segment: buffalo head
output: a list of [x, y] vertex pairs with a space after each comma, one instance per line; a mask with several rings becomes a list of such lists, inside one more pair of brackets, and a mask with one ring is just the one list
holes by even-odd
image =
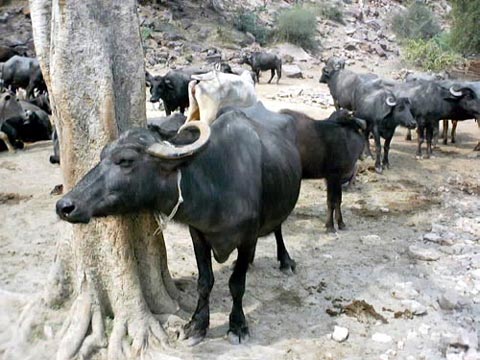
[[394, 120], [399, 124], [410, 129], [414, 129], [417, 125], [411, 111], [411, 104], [409, 99], [404, 97], [398, 98], [393, 97], [395, 96], [388, 96], [385, 101], [386, 105], [391, 109], [391, 113]]
[[453, 86], [448, 89], [448, 95], [444, 96], [445, 100], [450, 101], [456, 102], [461, 108], [470, 113], [476, 118], [480, 118], [480, 96], [475, 90], [468, 86]]
[[147, 72], [146, 75], [146, 83], [150, 90], [151, 97], [150, 100], [151, 103], [159, 102], [162, 97], [162, 95], [169, 91], [174, 91], [174, 86], [170, 79], [162, 76], [153, 76]]
[[340, 58], [335, 57], [331, 57], [327, 60], [326, 64], [322, 70], [322, 75], [319, 81], [321, 83], [327, 83], [333, 74], [338, 71], [345, 68], [345, 60]]
[[176, 168], [186, 160], [206, 146], [210, 135], [210, 127], [202, 122], [191, 122], [181, 127], [178, 132], [179, 142], [185, 142], [181, 135], [186, 133], [190, 135], [188, 129], [198, 130], [199, 134], [198, 138], [193, 142], [180, 146], [173, 145], [163, 140], [155, 130], [136, 128], [123, 133], [120, 138], [105, 147], [102, 151], [99, 163], [92, 169], [75, 185], [73, 189], [58, 201], [56, 205], [56, 211], [61, 219], [74, 223], [88, 223], [92, 217], [99, 217], [118, 214], [122, 214], [153, 210], [169, 212], [176, 201], [176, 186], [169, 187], [169, 184], [176, 183]]

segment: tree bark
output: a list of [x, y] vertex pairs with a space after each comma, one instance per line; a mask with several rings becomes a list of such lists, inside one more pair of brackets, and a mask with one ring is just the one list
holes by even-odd
[[[60, 141], [61, 166], [66, 190], [70, 189], [98, 160], [103, 147], [131, 126], [146, 126], [144, 63], [135, 0], [30, 0], [31, 14], [36, 50], [49, 91], [55, 123]], [[153, 314], [172, 313], [179, 311], [178, 294], [168, 271], [166, 252], [162, 234], [154, 234], [156, 224], [152, 215], [136, 215], [111, 217], [93, 220], [88, 225], [73, 225], [73, 234], [69, 242], [59, 246], [52, 272], [43, 300], [48, 306], [71, 304], [70, 314], [60, 332], [57, 359], [70, 359], [78, 356], [87, 358], [99, 349], [107, 347], [108, 359], [130, 358], [144, 352], [153, 339], [160, 344], [167, 343], [167, 335]], [[106, 331], [105, 320], [113, 317], [113, 327], [110, 334]], [[131, 345], [126, 340], [127, 334], [132, 340]]]

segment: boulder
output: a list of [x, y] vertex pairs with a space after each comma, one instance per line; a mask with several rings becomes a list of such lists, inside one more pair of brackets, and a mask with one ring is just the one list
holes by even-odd
[[291, 78], [304, 78], [303, 75], [302, 71], [299, 66], [295, 65], [283, 65], [282, 67], [282, 71], [285, 76]]

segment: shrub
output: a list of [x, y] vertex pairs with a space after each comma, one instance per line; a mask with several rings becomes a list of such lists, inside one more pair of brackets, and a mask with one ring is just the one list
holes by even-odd
[[452, 0], [452, 13], [453, 21], [451, 43], [453, 47], [464, 54], [480, 53], [480, 27], [477, 20], [480, 18], [480, 0]]
[[143, 42], [150, 38], [153, 32], [153, 30], [151, 28], [143, 26], [141, 26], [140, 31], [141, 38]]
[[319, 16], [339, 23], [344, 24], [343, 17], [343, 13], [339, 3], [332, 3], [329, 1], [325, 1], [327, 2], [322, 2], [318, 5], [318, 9], [317, 11]]
[[294, 7], [294, 8], [281, 12], [277, 20], [276, 33], [280, 40], [282, 40], [296, 44], [304, 48], [313, 50], [317, 48], [317, 44], [315, 39], [316, 27], [316, 18], [314, 13], [304, 8], [298, 7]]
[[433, 37], [439, 33], [441, 29], [432, 11], [425, 5], [415, 1], [405, 10], [396, 13], [392, 18], [392, 29], [395, 33], [398, 36], [402, 39], [420, 39], [427, 40]]
[[462, 58], [456, 53], [449, 49], [446, 50], [442, 48], [441, 42], [436, 38], [425, 40], [420, 39], [416, 40], [409, 40], [405, 43], [404, 54], [405, 59], [413, 65], [421, 68], [425, 70], [436, 72], [448, 69], [462, 62]]
[[248, 32], [252, 34], [257, 42], [262, 45], [266, 44], [270, 36], [269, 30], [264, 26], [260, 22], [255, 12], [249, 11], [243, 7], [239, 9], [238, 14], [235, 18], [234, 23], [234, 27], [238, 30], [244, 32]]

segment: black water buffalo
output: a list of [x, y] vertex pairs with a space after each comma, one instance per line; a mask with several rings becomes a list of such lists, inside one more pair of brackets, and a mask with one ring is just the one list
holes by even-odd
[[[369, 136], [371, 132], [374, 138], [376, 151], [375, 162], [375, 168], [377, 173], [382, 173], [384, 167], [388, 168], [390, 165], [388, 156], [391, 143], [396, 127], [400, 125], [412, 129], [416, 127], [416, 123], [411, 111], [410, 99], [403, 97], [396, 98], [391, 90], [383, 87], [381, 82], [374, 80], [369, 82], [365, 81], [358, 85], [354, 93], [354, 115], [359, 118], [364, 119], [367, 123], [367, 128], [365, 132], [366, 146], [366, 153], [371, 156], [369, 141]], [[383, 161], [381, 158], [381, 137], [385, 138], [384, 145], [384, 152]]]
[[22, 149], [24, 146], [23, 142], [19, 139], [16, 128], [12, 126], [11, 122], [22, 122], [27, 121], [27, 117], [24, 111], [15, 95], [9, 92], [0, 93], [0, 141], [0, 151], [8, 150], [13, 151], [16, 149]]
[[8, 46], [0, 45], [0, 62], [2, 63], [7, 61], [14, 56], [26, 56], [26, 52], [20, 49], [10, 46]]
[[170, 70], [165, 76], [153, 76], [148, 72], [146, 72], [146, 82], [151, 94], [150, 102], [155, 103], [161, 101], [162, 99], [167, 116], [169, 115], [178, 108], [182, 114], [189, 105], [188, 90], [188, 84], [191, 80], [191, 76], [195, 74], [201, 74], [207, 72], [205, 69], [185, 68], [180, 70]]
[[[249, 332], [242, 305], [248, 264], [253, 259], [257, 238], [274, 231], [278, 242], [281, 237], [281, 225], [293, 209], [299, 194], [301, 175], [301, 163], [295, 141], [295, 131], [291, 122], [258, 122], [248, 118], [242, 112], [232, 111], [220, 116], [210, 127], [198, 121], [188, 123], [178, 136], [170, 139], [173, 146], [164, 143], [165, 138], [152, 129], [132, 129], [122, 134], [119, 139], [103, 149], [100, 162], [67, 194], [56, 203], [56, 211], [61, 218], [72, 223], [88, 223], [92, 217], [148, 211], [156, 211], [170, 215], [178, 202], [177, 182], [181, 172], [181, 192], [184, 199], [173, 217], [176, 221], [189, 225], [199, 270], [198, 287], [198, 304], [190, 322], [185, 327], [185, 337], [193, 344], [203, 339], [209, 325], [209, 298], [214, 282], [211, 260], [212, 250], [216, 260], [223, 263], [236, 248], [238, 255], [229, 285], [234, 304], [230, 316], [229, 337], [232, 342], [246, 342]], [[182, 134], [192, 128], [199, 128], [200, 136], [192, 143], [178, 147], [179, 142], [185, 144]], [[284, 263], [287, 258], [281, 260], [281, 266], [290, 267], [291, 263]]]
[[47, 89], [41, 71], [39, 64], [37, 59], [33, 58], [18, 56], [14, 56], [4, 63], [2, 67], [2, 75], [3, 85], [15, 93], [18, 88], [22, 88], [26, 90], [27, 96], [29, 98], [33, 97], [35, 89], [39, 92], [45, 92]]
[[[1, 124], [0, 131], [6, 134], [14, 148], [23, 148], [23, 142], [33, 142], [51, 139], [52, 131], [48, 115], [42, 110], [36, 106], [25, 101], [19, 100], [12, 94], [7, 92], [1, 95], [0, 100], [0, 109], [5, 109], [1, 114]], [[5, 144], [6, 148], [9, 145]]]
[[219, 72], [234, 74], [234, 73], [231, 67], [228, 63], [224, 62], [219, 62], [214, 65], [214, 70], [221, 71]]
[[278, 84], [282, 74], [282, 60], [277, 55], [269, 53], [261, 52], [254, 52], [250, 54], [244, 55], [240, 61], [240, 64], [247, 64], [251, 66], [252, 70], [256, 75], [256, 81], [258, 84], [260, 75], [260, 71], [264, 71], [271, 70], [271, 77], [267, 83], [271, 83], [276, 71], [277, 80], [276, 83]]
[[341, 211], [342, 193], [342, 183], [350, 180], [355, 174], [356, 163], [362, 153], [365, 143], [362, 131], [366, 125], [364, 121], [354, 118], [345, 110], [340, 110], [333, 113], [328, 120], [316, 121], [304, 114], [289, 110], [281, 110], [281, 113], [291, 116], [294, 120], [297, 136], [297, 141], [302, 163], [302, 179], [325, 179], [327, 186], [327, 218], [325, 226], [329, 233], [335, 231], [333, 219], [334, 215], [339, 229], [344, 229], [345, 225]]
[[480, 98], [472, 86], [465, 84], [456, 84], [448, 82], [436, 81], [415, 81], [396, 85], [393, 90], [396, 96], [407, 97], [411, 103], [411, 109], [417, 123], [418, 144], [417, 153], [417, 157], [422, 157], [422, 151], [421, 147], [426, 137], [427, 147], [426, 157], [428, 158], [432, 153], [432, 141], [435, 127], [438, 127], [438, 122], [443, 119], [462, 120], [472, 119], [480, 117]]
[[[339, 229], [345, 228], [341, 212], [342, 190], [341, 184], [351, 179], [354, 174], [355, 165], [364, 148], [364, 136], [359, 129], [366, 126], [364, 121], [353, 118], [346, 110], [335, 111], [327, 121], [316, 121], [301, 113], [289, 110], [282, 110], [278, 113], [267, 110], [260, 101], [253, 106], [246, 108], [235, 108], [244, 113], [249, 117], [259, 122], [270, 121], [284, 122], [293, 121], [297, 138], [297, 145], [301, 157], [302, 169], [302, 179], [326, 179], [327, 187], [327, 218], [325, 226], [329, 232], [334, 231], [333, 215], [335, 210], [335, 216]], [[220, 109], [220, 114], [231, 109], [231, 108]]]
[[327, 60], [326, 64], [322, 70], [322, 75], [319, 81], [321, 83], [325, 83], [328, 85], [336, 110], [342, 108], [350, 110], [354, 110], [355, 102], [354, 94], [358, 86], [362, 84], [363, 82], [378, 79], [378, 76], [374, 74], [358, 74], [347, 69], [345, 69], [345, 61], [340, 58], [332, 57]]

